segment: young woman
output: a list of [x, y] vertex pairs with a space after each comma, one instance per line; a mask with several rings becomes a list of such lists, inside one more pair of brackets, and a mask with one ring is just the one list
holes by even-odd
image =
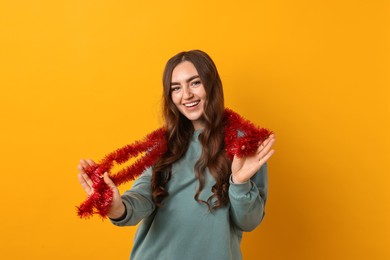
[[[177, 260], [190, 259], [210, 259], [214, 260], [241, 259], [240, 243], [243, 231], [250, 231], [259, 225], [264, 216], [267, 197], [267, 161], [274, 152], [271, 148], [275, 140], [274, 135], [270, 135], [259, 147], [254, 154], [243, 158], [234, 157], [233, 162], [226, 157], [224, 139], [224, 100], [221, 80], [214, 63], [206, 53], [198, 50], [178, 53], [167, 62], [163, 77], [163, 111], [168, 145], [167, 152], [151, 167], [146, 170], [134, 183], [131, 189], [120, 195], [118, 190], [106, 172], [103, 179], [113, 191], [113, 201], [108, 216], [115, 225], [122, 226], [135, 225], [142, 221], [137, 231], [130, 259], [138, 260], [159, 259]], [[79, 167], [79, 181], [88, 195], [93, 193], [92, 182], [85, 172], [86, 167], [96, 165], [92, 160], [81, 160]]]

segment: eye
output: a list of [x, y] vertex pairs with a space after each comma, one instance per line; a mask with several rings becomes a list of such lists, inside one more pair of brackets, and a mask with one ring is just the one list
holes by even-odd
[[199, 80], [197, 80], [193, 82], [192, 81], [191, 86], [197, 86], [201, 84], [201, 81]]
[[174, 86], [172, 87], [171, 88], [171, 92], [176, 92], [180, 90], [180, 87], [178, 86]]

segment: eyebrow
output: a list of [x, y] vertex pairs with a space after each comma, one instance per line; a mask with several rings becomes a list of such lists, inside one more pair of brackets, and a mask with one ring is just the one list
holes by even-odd
[[[185, 81], [188, 83], [193, 80], [197, 78], [200, 78], [199, 75], [196, 75], [192, 76]], [[171, 86], [176, 85], [180, 85], [180, 83], [176, 82], [171, 82], [170, 86], [171, 84]]]

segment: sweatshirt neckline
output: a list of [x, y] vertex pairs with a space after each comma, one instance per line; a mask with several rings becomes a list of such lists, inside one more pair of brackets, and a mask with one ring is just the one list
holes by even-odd
[[198, 141], [199, 141], [199, 135], [202, 133], [203, 129], [203, 128], [195, 130], [194, 131], [193, 136], [193, 140]]

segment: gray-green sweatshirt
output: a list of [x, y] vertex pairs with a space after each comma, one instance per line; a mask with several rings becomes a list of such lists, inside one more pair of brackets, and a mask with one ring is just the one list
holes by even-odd
[[[167, 187], [169, 195], [164, 201], [164, 207], [158, 208], [154, 205], [151, 195], [151, 169], [146, 170], [134, 183], [131, 189], [121, 195], [127, 211], [125, 218], [119, 221], [111, 220], [113, 224], [120, 226], [136, 225], [141, 221], [136, 234], [131, 256], [132, 260], [196, 260], [200, 259], [221, 260], [231, 259], [236, 260], [242, 259], [240, 244], [243, 231], [251, 231], [259, 225], [263, 218], [265, 205], [267, 197], [267, 163], [262, 167], [250, 181], [242, 184], [236, 184], [230, 183], [229, 192], [230, 203], [226, 206], [210, 212], [205, 204], [196, 202], [194, 198], [198, 184], [194, 171], [194, 166], [201, 154], [201, 145], [198, 138], [201, 131], [197, 129], [194, 133], [186, 155], [172, 166], [172, 175]], [[205, 186], [199, 198], [206, 201], [212, 195], [211, 188], [216, 182], [207, 170]]]

